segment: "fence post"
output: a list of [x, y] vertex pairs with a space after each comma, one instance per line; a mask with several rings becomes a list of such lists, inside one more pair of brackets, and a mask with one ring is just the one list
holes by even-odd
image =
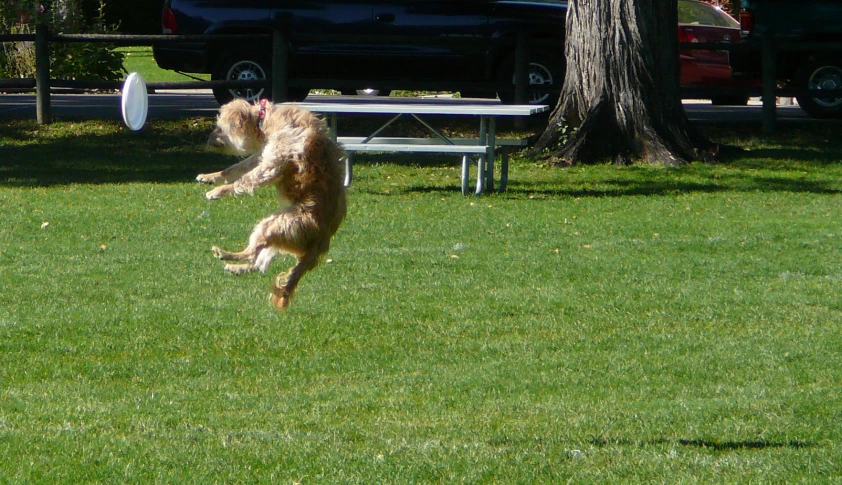
[[776, 90], [777, 86], [776, 47], [774, 40], [771, 34], [767, 33], [762, 35], [762, 102], [763, 132], [767, 135], [773, 135], [776, 128]]
[[272, 98], [274, 102], [282, 102], [288, 100], [288, 55], [287, 42], [283, 33], [277, 27], [273, 31], [272, 54]]
[[47, 25], [39, 24], [36, 28], [35, 53], [36, 57], [36, 108], [37, 124], [42, 125], [51, 123], [50, 102], [50, 60], [48, 40], [49, 33]]

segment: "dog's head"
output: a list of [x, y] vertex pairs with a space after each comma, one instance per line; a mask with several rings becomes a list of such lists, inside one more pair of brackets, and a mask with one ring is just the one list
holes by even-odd
[[208, 146], [215, 150], [234, 155], [242, 155], [259, 152], [263, 143], [263, 137], [259, 127], [259, 121], [258, 116], [259, 108], [241, 99], [235, 99], [221, 107], [217, 118], [216, 127], [211, 134], [208, 140]]

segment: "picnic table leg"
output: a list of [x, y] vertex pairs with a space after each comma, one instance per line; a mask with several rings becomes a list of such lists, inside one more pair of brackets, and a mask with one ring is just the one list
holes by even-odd
[[[483, 159], [488, 157], [488, 151], [486, 148], [486, 155], [479, 155], [478, 168], [479, 172], [477, 178], [476, 196], [482, 193], [484, 184], [484, 180], [486, 176], [485, 169], [483, 165]], [[478, 144], [488, 147], [487, 141], [488, 137], [488, 117], [484, 116], [480, 116], [480, 129], [478, 141]]]
[[332, 137], [334, 141], [336, 141], [338, 136], [337, 133], [337, 118], [336, 113], [330, 113], [329, 120], [329, 126], [331, 134]]
[[[346, 153], [344, 159], [343, 157], [345, 171], [343, 185], [346, 189], [350, 186], [352, 179], [352, 153]], [[329, 126], [331, 137], [336, 142], [338, 137], [337, 132], [337, 118], [336, 113], [330, 113], [329, 118]]]
[[494, 175], [494, 167], [496, 155], [496, 118], [490, 116], [488, 119], [487, 143], [488, 151], [488, 159], [486, 162], [486, 179], [485, 186], [487, 190], [492, 191], [494, 190], [494, 183], [493, 179]]
[[469, 155], [463, 155], [462, 159], [461, 178], [461, 190], [463, 195], [469, 195], [469, 180], [470, 164], [471, 160]]
[[488, 155], [488, 149], [485, 155], [480, 155], [476, 158], [478, 159], [477, 164], [477, 182], [476, 186], [475, 195], [480, 195], [484, 192], [485, 170], [485, 160]]
[[345, 175], [343, 183], [344, 187], [347, 188], [350, 186], [352, 179], [352, 171], [353, 173], [352, 164], [352, 154], [347, 152], [344, 159], [345, 163]]

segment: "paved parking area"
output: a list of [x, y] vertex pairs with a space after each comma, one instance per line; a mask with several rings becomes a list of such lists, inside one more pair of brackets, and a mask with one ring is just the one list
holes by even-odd
[[[215, 116], [218, 106], [210, 91], [170, 91], [158, 92], [149, 96], [149, 119], [173, 119], [200, 116]], [[54, 94], [51, 98], [51, 116], [55, 119], [121, 119], [120, 103], [120, 94]], [[707, 100], [685, 100], [684, 104], [689, 118], [693, 121], [712, 123], [754, 123], [762, 125], [762, 108], [758, 98], [753, 98], [747, 106], [712, 106]], [[0, 94], [0, 119], [36, 119], [36, 103], [34, 94]], [[794, 106], [778, 106], [778, 121], [793, 121], [811, 119], [795, 104]], [[353, 103], [371, 101], [362, 97], [327, 96], [311, 95], [306, 101]], [[427, 97], [423, 98], [399, 98], [402, 103], [412, 99], [420, 103], [447, 103], [460, 101], [447, 97]], [[481, 99], [474, 101], [482, 103], [500, 103], [496, 100]], [[377, 102], [389, 102], [392, 98], [377, 98]]]

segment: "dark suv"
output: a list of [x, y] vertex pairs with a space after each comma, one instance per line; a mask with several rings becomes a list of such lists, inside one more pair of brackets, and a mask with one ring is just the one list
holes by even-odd
[[[289, 77], [299, 85], [290, 90], [290, 99], [303, 99], [311, 87], [340, 89], [345, 94], [362, 88], [397, 89], [420, 89], [462, 91], [463, 95], [494, 95], [495, 90], [505, 103], [513, 100], [514, 53], [517, 31], [527, 32], [531, 102], [546, 102], [551, 92], [559, 92], [563, 77], [564, 24], [568, 2], [557, 0], [165, 0], [162, 16], [164, 34], [270, 34], [278, 28], [288, 41]], [[213, 80], [245, 80], [271, 78], [271, 39], [265, 41], [221, 39], [186, 43], [162, 42], [153, 46], [155, 60], [161, 68], [194, 73], [210, 73]], [[222, 104], [237, 96], [252, 99], [269, 94], [260, 90], [214, 89], [215, 98]]]

